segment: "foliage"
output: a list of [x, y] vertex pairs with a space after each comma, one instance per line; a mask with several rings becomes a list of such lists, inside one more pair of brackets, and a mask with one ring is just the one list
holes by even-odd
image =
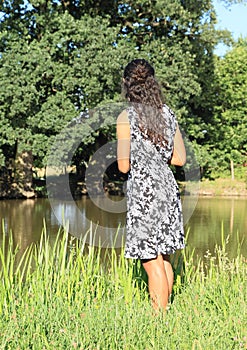
[[122, 250], [119, 254], [114, 250], [104, 252], [92, 247], [88, 250], [82, 242], [70, 240], [67, 234], [60, 232], [54, 242], [50, 242], [48, 234], [44, 232], [39, 244], [29, 247], [21, 258], [12, 252], [14, 242], [5, 238], [0, 249], [1, 268], [0, 273], [2, 284], [0, 295], [0, 318], [1, 348], [18, 349], [56, 349], [61, 348], [74, 349], [99, 349], [103, 348], [116, 349], [212, 349], [241, 349], [246, 347], [246, 267], [246, 260], [236, 253], [236, 257], [230, 260], [225, 252], [225, 241], [223, 238], [221, 248], [216, 246], [215, 255], [207, 253], [204, 261], [195, 261], [188, 246], [182, 257], [173, 261], [175, 272], [175, 282], [173, 300], [166, 315], [153, 315], [146, 287], [146, 278], [139, 262], [124, 259]]
[[[2, 78], [0, 88], [3, 104], [1, 108], [1, 117], [4, 122], [1, 131], [1, 142], [3, 146], [12, 146], [18, 141], [19, 151], [31, 149], [36, 159], [43, 161], [48, 148], [52, 143], [55, 135], [69, 122], [87, 108], [91, 107], [106, 99], [114, 99], [116, 92], [116, 76], [120, 70], [122, 49], [120, 41], [117, 48], [112, 45], [118, 32], [117, 28], [109, 28], [109, 20], [98, 17], [92, 18], [88, 15], [84, 15], [78, 20], [66, 12], [52, 11], [49, 7], [44, 9], [41, 5], [30, 10], [26, 10], [25, 15], [31, 17], [17, 28], [18, 33], [6, 30], [2, 32], [2, 42], [8, 42], [1, 55], [1, 74]], [[19, 32], [24, 24], [24, 33]], [[3, 26], [7, 23], [3, 22]]]
[[69, 121], [83, 111], [97, 105], [103, 101], [113, 101], [119, 91], [122, 67], [130, 58], [138, 54], [150, 59], [156, 66], [158, 76], [166, 91], [167, 99], [175, 107], [184, 106], [191, 96], [200, 90], [194, 62], [199, 48], [201, 56], [210, 35], [210, 46], [212, 52], [214, 35], [210, 21], [214, 22], [210, 1], [197, 3], [189, 2], [168, 2], [158, 1], [154, 4], [141, 1], [136, 2], [128, 1], [123, 5], [117, 2], [105, 4], [82, 3], [78, 4], [71, 1], [28, 2], [18, 1], [12, 3], [3, 1], [2, 5], [3, 17], [1, 23], [1, 90], [1, 99], [3, 103], [1, 114], [5, 126], [1, 133], [6, 136], [3, 145], [12, 146], [16, 140], [25, 148], [31, 148], [35, 154], [42, 159], [54, 135]]
[[235, 164], [244, 164], [247, 159], [247, 106], [246, 102], [247, 80], [247, 43], [246, 39], [240, 39], [234, 46], [232, 50], [225, 55], [225, 57], [216, 60], [216, 68], [215, 105], [214, 110], [215, 126], [218, 128], [214, 131], [215, 137], [215, 142], [217, 142], [219, 155], [223, 162], [229, 164], [229, 160], [233, 160]]
[[[7, 165], [8, 160], [16, 158], [18, 154], [28, 150], [32, 152], [35, 166], [45, 166], [46, 156], [58, 133], [75, 118], [97, 106], [121, 100], [121, 77], [123, 68], [130, 59], [143, 56], [153, 63], [167, 103], [175, 110], [181, 126], [203, 155], [208, 149], [209, 145], [216, 142], [207, 131], [209, 124], [214, 124], [213, 105], [215, 97], [212, 90], [214, 79], [214, 66], [213, 51], [216, 44], [221, 40], [230, 40], [230, 32], [215, 30], [216, 16], [211, 0], [202, 1], [180, 0], [137, 1], [127, 0], [123, 3], [119, 1], [70, 1], [56, 0], [44, 1], [4, 0], [0, 5], [1, 16], [0, 27], [0, 96], [1, 100], [0, 113], [0, 165]], [[77, 166], [85, 162], [95, 150], [95, 144], [105, 142], [114, 138], [114, 128], [107, 128], [101, 132], [94, 133], [79, 146], [73, 160]], [[85, 128], [90, 127], [91, 119], [84, 119]]]

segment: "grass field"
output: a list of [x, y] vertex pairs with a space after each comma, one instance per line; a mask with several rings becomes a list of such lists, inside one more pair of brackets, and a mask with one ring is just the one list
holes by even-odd
[[223, 196], [247, 196], [247, 184], [245, 181], [241, 180], [232, 180], [228, 178], [224, 179], [225, 178], [220, 178], [218, 179], [213, 180], [215, 181], [204, 180], [200, 182], [200, 187], [199, 194], [202, 195]]
[[59, 232], [55, 243], [49, 242], [49, 236], [44, 229], [40, 243], [30, 247], [20, 259], [14, 250], [11, 238], [6, 234], [0, 249], [1, 280], [0, 299], [0, 349], [123, 349], [158, 350], [173, 349], [180, 350], [191, 349], [210, 350], [247, 349], [247, 260], [236, 252], [236, 258], [229, 260], [225, 252], [225, 239], [222, 234], [222, 247], [215, 247], [215, 252], [207, 253], [204, 261], [198, 261], [189, 247], [180, 255], [173, 259], [175, 278], [174, 292], [167, 313], [154, 316], [147, 293], [146, 277], [138, 261], [126, 260], [121, 252], [118, 256], [115, 250], [110, 250], [103, 255], [100, 249], [85, 247], [83, 243], [70, 238], [65, 232]]

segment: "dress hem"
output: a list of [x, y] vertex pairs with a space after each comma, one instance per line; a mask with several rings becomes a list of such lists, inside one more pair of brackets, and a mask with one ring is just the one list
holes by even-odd
[[181, 250], [185, 248], [185, 245], [182, 245], [182, 246], [172, 250], [168, 252], [162, 252], [164, 251], [159, 252], [158, 251], [156, 255], [151, 255], [143, 257], [141, 256], [132, 256], [129, 254], [124, 254], [124, 257], [128, 259], [139, 259], [144, 260], [153, 259], [157, 258], [157, 256], [162, 254], [163, 255], [170, 255], [174, 254], [177, 250]]

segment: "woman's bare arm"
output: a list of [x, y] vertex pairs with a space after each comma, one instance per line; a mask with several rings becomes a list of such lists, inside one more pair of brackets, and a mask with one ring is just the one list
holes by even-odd
[[117, 122], [117, 141], [118, 139], [117, 148], [117, 157], [118, 167], [121, 172], [126, 173], [129, 171], [130, 167], [130, 158], [129, 160], [130, 154], [130, 128], [127, 111], [124, 110], [118, 117]]
[[173, 165], [179, 166], [183, 166], [185, 164], [186, 160], [186, 152], [183, 139], [181, 133], [179, 129], [179, 126], [177, 126], [177, 127], [174, 139], [174, 145], [173, 154], [170, 163]]

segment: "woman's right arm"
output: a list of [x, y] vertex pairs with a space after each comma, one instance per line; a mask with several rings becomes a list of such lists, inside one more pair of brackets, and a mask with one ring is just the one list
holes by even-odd
[[173, 165], [179, 166], [183, 166], [185, 164], [186, 160], [186, 152], [183, 139], [178, 125], [177, 126], [177, 127], [174, 139], [174, 145], [173, 154], [170, 163]]
[[118, 167], [121, 172], [126, 173], [129, 171], [130, 167], [130, 128], [127, 111], [125, 110], [118, 116], [117, 123], [117, 159]]

